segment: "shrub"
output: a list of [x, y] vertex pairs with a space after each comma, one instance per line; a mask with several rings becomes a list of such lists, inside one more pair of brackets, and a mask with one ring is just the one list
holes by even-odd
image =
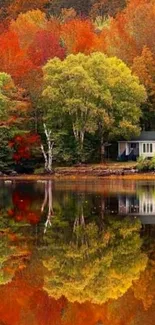
[[138, 158], [137, 163], [137, 169], [140, 171], [148, 171], [150, 168], [150, 160], [142, 156]]
[[36, 168], [34, 171], [34, 175], [41, 175], [45, 173], [45, 172], [44, 168], [40, 167], [42, 168]]
[[149, 164], [149, 169], [151, 170], [155, 170], [155, 156], [153, 156], [150, 161]]

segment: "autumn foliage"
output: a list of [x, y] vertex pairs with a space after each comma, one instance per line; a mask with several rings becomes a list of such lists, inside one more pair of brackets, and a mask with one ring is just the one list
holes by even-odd
[[154, 32], [155, 10], [155, 5], [154, 1], [150, 0], [129, 0], [127, 7], [114, 18], [111, 19], [109, 27], [102, 32], [101, 37], [102, 43], [105, 44], [103, 48], [108, 54], [117, 56], [126, 62], [131, 64], [136, 56], [141, 54], [144, 46], [146, 46], [151, 50], [154, 55], [155, 51], [155, 41]]
[[9, 144], [12, 149], [13, 147], [14, 152], [13, 157], [16, 162], [18, 162], [22, 159], [30, 159], [32, 152], [32, 150], [38, 146], [40, 142], [40, 137], [36, 134], [32, 134], [28, 133], [30, 134], [19, 135], [15, 136]]
[[14, 33], [9, 31], [0, 35], [0, 54], [1, 52], [0, 59], [0, 71], [2, 71], [8, 73], [16, 80], [23, 78], [32, 68], [33, 70], [33, 64], [26, 56], [26, 54], [24, 50], [20, 48], [18, 36]]
[[[1, 22], [0, 27], [0, 71], [10, 74], [17, 87], [23, 89], [29, 99], [29, 103], [30, 111], [29, 118], [35, 120], [34, 124], [30, 122], [28, 129], [26, 124], [25, 129], [32, 134], [38, 132], [38, 126], [42, 117], [40, 109], [37, 105], [42, 91], [43, 83], [43, 66], [51, 59], [57, 57], [63, 60], [70, 54], [74, 54], [83, 53], [88, 55], [94, 52], [102, 52], [110, 56], [116, 56], [125, 62], [139, 78], [146, 88], [148, 93], [149, 101], [149, 105], [145, 111], [154, 112], [154, 68], [155, 46], [154, 28], [155, 14], [155, 4], [154, 0], [132, 0], [128, 1], [122, 0], [114, 0], [110, 1], [104, 0], [98, 0], [86, 1], [80, 0], [76, 1], [72, 0], [68, 1], [60, 0], [26, 0], [5, 0], [3, 6], [0, 11]], [[20, 161], [21, 157], [28, 159], [30, 149], [26, 145], [24, 149], [19, 148], [19, 153], [12, 156], [16, 160]], [[16, 119], [16, 113], [10, 117]], [[30, 147], [33, 147], [30, 140], [28, 137]], [[23, 105], [17, 106], [19, 111]]]
[[47, 61], [47, 60], [51, 58], [58, 57], [62, 60], [65, 56], [65, 49], [60, 45], [60, 41], [53, 33], [49, 31], [44, 30], [37, 33], [36, 33], [35, 37], [28, 50], [28, 55], [31, 61], [38, 67], [44, 65]]
[[81, 52], [87, 54], [89, 54], [94, 51], [97, 50], [98, 46], [98, 41], [99, 43], [98, 37], [95, 33], [94, 27], [90, 20], [73, 19], [73, 20], [66, 22], [62, 27], [62, 38], [66, 47], [67, 51], [67, 54], [71, 54], [71, 53], [75, 54]]
[[12, 199], [13, 207], [8, 210], [8, 216], [17, 222], [22, 222], [29, 223], [33, 225], [37, 224], [40, 220], [40, 213], [39, 209], [35, 209], [33, 206], [33, 200], [32, 196], [28, 193], [24, 194], [24, 195], [19, 192], [17, 190], [13, 192]]

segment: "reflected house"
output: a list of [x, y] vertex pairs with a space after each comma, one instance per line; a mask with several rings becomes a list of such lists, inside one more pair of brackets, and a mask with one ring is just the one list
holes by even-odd
[[155, 154], [155, 131], [143, 131], [138, 137], [134, 137], [128, 141], [119, 141], [118, 144], [118, 159], [124, 161], [131, 160], [135, 160], [139, 157], [142, 156], [145, 158], [150, 158], [154, 156]]
[[138, 216], [141, 220], [143, 224], [155, 224], [155, 197], [154, 192], [145, 192], [135, 196], [133, 195], [129, 195], [119, 196], [118, 201], [118, 211], [119, 215]]

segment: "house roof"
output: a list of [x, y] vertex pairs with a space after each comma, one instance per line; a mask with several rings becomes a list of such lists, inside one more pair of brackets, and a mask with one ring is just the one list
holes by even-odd
[[[140, 135], [136, 137], [131, 138], [129, 141], [129, 142], [134, 141], [155, 141], [155, 131], [142, 131]], [[126, 139], [125, 141], [127, 141]], [[120, 140], [119, 142], [121, 142]]]
[[142, 131], [140, 135], [138, 137], [134, 137], [130, 140], [133, 141], [155, 141], [155, 131]]

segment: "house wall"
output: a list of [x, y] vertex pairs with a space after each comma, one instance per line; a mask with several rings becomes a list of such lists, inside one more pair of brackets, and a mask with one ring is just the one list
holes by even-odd
[[121, 156], [124, 152], [126, 150], [126, 146], [127, 142], [118, 142], [118, 156]]
[[[143, 141], [145, 142], [140, 142], [139, 145], [139, 156], [142, 156], [147, 158], [147, 157], [149, 158], [154, 156], [155, 154], [155, 142], [151, 141], [153, 142], [149, 141], [151, 142]], [[144, 143], [146, 146], [146, 148], [148, 143], [149, 145], [152, 144], [152, 152], [145, 152], [143, 151], [143, 147]]]
[[[155, 141], [143, 141], [145, 142], [132, 141], [135, 142], [139, 143], [139, 156], [142, 156], [146, 158], [150, 158], [154, 156], [155, 156]], [[125, 141], [123, 142], [118, 142], [118, 156], [120, 157], [124, 152], [124, 150], [127, 156], [130, 152], [129, 147], [130, 147], [129, 142]], [[152, 152], [148, 151], [147, 148], [147, 144], [148, 144], [150, 149], [150, 144], [152, 144]], [[146, 152], [143, 151], [144, 147], [143, 146], [145, 143], [146, 151]]]
[[150, 214], [155, 215], [155, 201], [153, 195], [146, 195], [146, 193], [140, 196], [139, 213], [139, 214], [144, 215], [149, 215], [147, 214], [152, 215]]

